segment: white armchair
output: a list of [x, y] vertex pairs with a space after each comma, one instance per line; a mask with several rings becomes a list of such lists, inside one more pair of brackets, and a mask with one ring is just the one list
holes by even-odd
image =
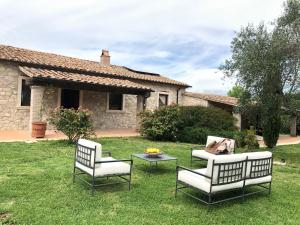
[[[209, 147], [207, 146], [213, 142], [218, 142], [223, 140], [226, 138], [213, 136], [208, 136], [207, 138], [206, 145], [204, 146], [195, 146], [191, 148], [190, 162], [191, 164], [191, 166], [194, 161], [208, 160], [208, 158], [214, 155], [204, 150], [204, 148]], [[230, 140], [230, 145], [228, 151], [230, 152], [227, 154], [234, 154], [235, 152], [235, 140], [231, 139]]]
[[[103, 177], [107, 178], [115, 176], [119, 177], [124, 180], [128, 185], [130, 191], [131, 186], [132, 160], [128, 159], [118, 160], [111, 157], [111, 153], [102, 151], [102, 147], [99, 143], [88, 140], [83, 139], [79, 139], [76, 146], [75, 153], [74, 165], [73, 178], [73, 182], [75, 182], [75, 179], [78, 179], [84, 183], [91, 187], [93, 194], [95, 188], [106, 185], [116, 184], [118, 183], [111, 183], [99, 184], [95, 182]], [[81, 176], [87, 176], [91, 177], [91, 182], [88, 181]], [[103, 154], [108, 154], [110, 157], [103, 157]], [[125, 183], [123, 182], [117, 182], [120, 183]]]

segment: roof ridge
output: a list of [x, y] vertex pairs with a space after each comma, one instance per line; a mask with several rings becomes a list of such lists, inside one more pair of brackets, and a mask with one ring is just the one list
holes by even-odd
[[45, 52], [5, 45], [0, 45], [0, 59], [20, 63], [24, 65], [37, 66], [49, 68], [55, 68], [59, 69], [76, 71], [92, 73], [99, 74], [105, 74], [125, 78], [150, 82], [162, 83], [186, 87], [189, 87], [189, 85], [179, 81], [157, 74], [148, 72], [144, 72], [117, 65], [103, 65], [99, 62], [83, 59], [67, 56], [61, 55], [54, 53]]
[[[38, 53], [47, 54], [55, 56], [61, 57], [78, 60], [82, 60], [87, 62], [94, 63], [98, 65], [100, 62], [92, 60], [82, 58], [78, 58], [73, 56], [64, 55], [47, 51], [41, 50], [36, 50], [19, 47], [12, 46], [10, 45], [6, 45], [0, 44], [0, 48], [2, 47], [6, 47], [13, 48], [17, 50], [20, 50], [33, 52]], [[115, 67], [121, 67], [130, 70], [130, 71], [140, 73], [147, 74], [155, 76], [163, 76], [161, 75], [162, 74], [145, 71], [129, 68], [130, 67], [115, 64], [105, 65], [102, 64], [101, 66], [106, 67], [110, 66]]]

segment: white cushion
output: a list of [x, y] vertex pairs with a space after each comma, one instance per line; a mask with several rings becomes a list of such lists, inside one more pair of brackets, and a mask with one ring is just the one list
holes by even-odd
[[215, 154], [212, 154], [204, 150], [192, 150], [192, 156], [197, 157], [199, 158], [208, 160], [208, 158], [213, 156]]
[[[96, 161], [101, 161], [102, 153], [102, 145], [99, 143], [92, 141], [84, 139], [79, 139], [78, 142], [78, 144], [86, 147], [94, 149], [96, 148]], [[92, 151], [91, 160], [91, 164], [93, 167], [94, 163], [94, 151]]]
[[[209, 193], [211, 184], [210, 183], [210, 179], [204, 177], [186, 170], [182, 170], [178, 172], [178, 180], [183, 182], [191, 186], [201, 190], [207, 193]], [[222, 185], [214, 186], [212, 186], [212, 191], [213, 193], [221, 191], [239, 188], [243, 188], [243, 181], [239, 181], [234, 183]], [[206, 169], [197, 169], [196, 172], [204, 174], [208, 174], [207, 173]]]
[[[206, 147], [211, 143], [215, 141], [218, 142], [223, 141], [221, 140], [227, 139], [223, 137], [209, 136], [207, 138]], [[235, 145], [235, 141], [234, 139], [230, 139], [230, 144], [227, 146], [231, 149], [227, 149], [231, 154], [234, 150]]]
[[272, 178], [272, 176], [270, 175], [268, 176], [263, 177], [252, 179], [246, 179], [245, 183], [246, 187], [248, 185], [260, 184], [264, 183], [271, 182]]
[[[95, 171], [95, 175], [96, 177], [118, 174], [129, 174], [130, 172], [130, 166], [128, 163], [122, 162], [108, 162], [110, 163], [106, 163], [96, 164]], [[86, 172], [91, 175], [93, 175], [93, 169], [89, 168], [78, 162], [76, 162], [76, 167]], [[111, 157], [105, 157], [107, 158], [102, 158], [102, 161], [106, 161], [117, 160]]]
[[[268, 151], [265, 151], [261, 152], [255, 152], [243, 153], [243, 155], [245, 155], [250, 160], [254, 159], [258, 159], [271, 158], [272, 157], [272, 153]], [[249, 161], [247, 164], [246, 178], [247, 176], [247, 179], [250, 175], [251, 168], [251, 164]], [[271, 166], [271, 162], [272, 163], [270, 160], [270, 167], [269, 167], [271, 171], [272, 164]]]
[[[219, 166], [215, 165], [214, 168], [212, 168], [213, 164], [213, 160], [215, 164], [216, 163], [228, 163], [232, 162], [232, 163], [246, 160], [246, 155], [242, 154], [230, 154], [228, 155], [213, 155], [213, 156], [208, 158], [207, 169], [207, 176], [211, 177], [212, 175], [212, 171], [213, 169], [213, 183], [217, 183], [218, 178]], [[244, 168], [245, 166], [245, 162], [243, 162], [244, 164]], [[244, 175], [244, 170], [243, 173]]]

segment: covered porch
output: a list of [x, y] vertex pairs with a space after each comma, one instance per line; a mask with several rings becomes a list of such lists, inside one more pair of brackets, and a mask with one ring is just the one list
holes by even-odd
[[[138, 128], [138, 115], [146, 106], [146, 100], [150, 95], [151, 89], [140, 84], [126, 79], [118, 79], [99, 75], [84, 73], [74, 73], [65, 71], [61, 71], [37, 68], [21, 67], [20, 65], [20, 69], [27, 77], [26, 82], [30, 87], [30, 106], [29, 133], [31, 129], [32, 122], [41, 121], [47, 121], [52, 110], [58, 107], [71, 108], [82, 108], [90, 110], [92, 113], [93, 123], [95, 130], [107, 130], [110, 135], [112, 130], [124, 129], [129, 129], [133, 130]], [[60, 138], [60, 135], [51, 133], [54, 127], [48, 126], [48, 137]]]

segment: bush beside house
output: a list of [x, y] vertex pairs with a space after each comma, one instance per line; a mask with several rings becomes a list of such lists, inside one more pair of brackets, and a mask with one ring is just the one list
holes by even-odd
[[61, 131], [68, 137], [69, 141], [74, 142], [75, 142], [80, 138], [86, 138], [94, 134], [93, 129], [92, 120], [91, 115], [92, 117], [92, 113], [88, 110], [79, 108], [78, 110], [71, 108], [72, 109], [56, 108], [51, 114], [49, 120], [50, 124], [51, 124], [55, 126], [57, 130]]
[[239, 147], [245, 147], [251, 149], [259, 147], [254, 134], [254, 133], [250, 131], [239, 132], [235, 126], [235, 118], [229, 113], [218, 108], [210, 107], [208, 108], [200, 106], [179, 106], [174, 105], [170, 106], [162, 107], [153, 111], [146, 111], [141, 114], [141, 133], [143, 136], [152, 140], [176, 141], [199, 144], [205, 144], [208, 135], [219, 136], [236, 139]]

